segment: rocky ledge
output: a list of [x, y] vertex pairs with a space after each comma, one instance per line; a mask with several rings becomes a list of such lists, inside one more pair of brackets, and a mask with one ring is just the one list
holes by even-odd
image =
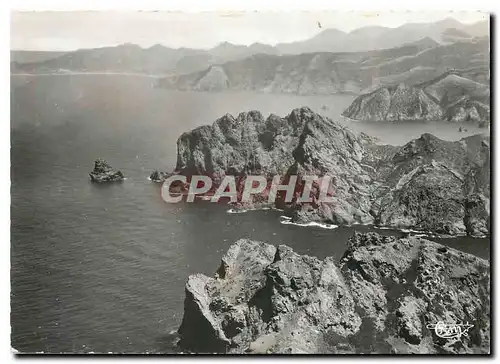
[[[184, 317], [178, 332], [180, 336], [179, 345], [182, 351], [212, 353], [322, 353], [352, 354], [369, 353], [469, 354], [490, 352], [490, 282], [489, 265], [487, 261], [424, 239], [414, 238], [398, 238], [369, 233], [354, 235], [349, 241], [347, 250], [339, 263], [330, 257], [323, 260], [297, 253], [285, 245], [276, 247], [265, 243], [241, 239], [230, 247], [214, 277], [196, 274], [189, 277], [185, 289]], [[455, 339], [440, 338], [430, 326], [439, 323], [468, 323], [472, 325], [467, 334]]]
[[[430, 134], [425, 134], [401, 147], [381, 144], [364, 134], [357, 134], [340, 124], [303, 107], [292, 111], [288, 116], [280, 117], [272, 114], [265, 119], [259, 111], [240, 113], [236, 118], [228, 114], [218, 119], [210, 126], [203, 126], [181, 135], [177, 142], [177, 164], [174, 173], [185, 175], [188, 179], [194, 175], [208, 175], [214, 182], [214, 188], [225, 175], [235, 176], [239, 194], [246, 175], [264, 175], [269, 182], [275, 175], [279, 175], [283, 183], [296, 174], [299, 179], [308, 175], [332, 177], [329, 193], [333, 201], [326, 202], [298, 203], [296, 196], [288, 204], [279, 198], [272, 202], [295, 222], [304, 223], [312, 221], [336, 225], [371, 224], [401, 229], [410, 229], [444, 235], [461, 235], [484, 236], [489, 234], [490, 218], [490, 137], [478, 134], [455, 142], [444, 141]], [[265, 206], [269, 192], [267, 188], [262, 193], [253, 196], [253, 201], [235, 204], [234, 208], [250, 209]], [[310, 195], [318, 197], [318, 186], [314, 185]]]
[[113, 169], [106, 161], [102, 159], [95, 160], [94, 170], [91, 172], [89, 174], [92, 181], [100, 183], [105, 182], [115, 182], [124, 180], [124, 176], [121, 171]]

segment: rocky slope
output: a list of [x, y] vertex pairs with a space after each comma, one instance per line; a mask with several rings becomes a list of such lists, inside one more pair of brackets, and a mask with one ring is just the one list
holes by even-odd
[[454, 42], [466, 40], [473, 38], [473, 36], [462, 30], [460, 30], [456, 28], [446, 28], [441, 34], [441, 41], [444, 42], [454, 43]]
[[212, 126], [202, 126], [180, 136], [177, 143], [177, 164], [174, 172], [188, 177], [201, 174], [210, 176], [214, 182], [214, 190], [225, 175], [235, 176], [240, 194], [246, 175], [264, 175], [268, 181], [268, 188], [254, 198], [253, 203], [235, 206], [247, 208], [262, 206], [267, 200], [270, 182], [275, 175], [279, 175], [283, 184], [294, 174], [301, 178], [308, 175], [332, 177], [329, 192], [332, 202], [318, 202], [319, 187], [316, 183], [311, 190], [312, 203], [299, 203], [296, 198], [303, 187], [299, 183], [293, 202], [285, 203], [279, 195], [275, 204], [296, 222], [314, 221], [346, 225], [357, 223], [414, 229], [448, 235], [467, 234], [478, 236], [489, 234], [489, 158], [490, 152], [489, 137], [477, 135], [454, 142], [446, 142], [426, 133], [402, 147], [380, 145], [364, 134], [357, 135], [345, 127], [306, 108], [294, 110], [284, 118], [272, 115], [265, 119], [257, 110], [239, 114], [236, 118], [228, 114], [215, 121]]
[[[296, 253], [286, 245], [274, 246], [256, 241], [240, 240], [230, 247], [214, 277], [196, 274], [189, 277], [185, 289], [184, 317], [179, 330], [181, 351], [202, 352], [264, 354], [268, 353], [289, 354], [309, 353], [362, 354], [388, 353], [451, 354], [490, 353], [490, 298], [489, 265], [487, 261], [429, 241], [417, 238], [399, 239], [370, 233], [354, 235], [349, 241], [348, 249], [339, 263], [330, 257], [323, 260]], [[448, 323], [469, 323], [473, 325], [466, 336], [456, 339], [439, 338], [428, 326], [440, 322]]]
[[351, 105], [342, 115], [357, 120], [369, 120], [374, 121], [443, 120], [454, 122], [473, 122], [483, 126], [490, 125], [490, 90], [489, 85], [469, 79], [468, 77], [475, 78], [479, 80], [489, 80], [489, 72], [486, 68], [460, 71], [450, 71], [432, 80], [412, 86], [401, 84], [394, 86], [380, 88], [368, 94], [362, 95], [355, 99]]
[[[390, 160], [392, 168], [380, 172], [378, 181], [383, 181], [373, 195], [372, 213], [377, 224], [400, 227], [409, 227], [425, 231], [432, 231], [442, 234], [450, 235], [467, 233], [474, 236], [489, 235], [490, 167], [490, 153], [489, 138], [479, 135], [468, 137], [456, 142], [443, 141], [429, 134], [424, 134], [418, 139], [412, 141], [396, 151]], [[472, 220], [467, 217], [471, 214], [475, 216]]]
[[[243, 90], [278, 93], [313, 94], [332, 94], [342, 92], [361, 94], [381, 86], [392, 85], [398, 82], [405, 82], [411, 85], [430, 80], [451, 69], [463, 69], [475, 67], [489, 67], [489, 38], [476, 39], [445, 45], [437, 45], [430, 40], [422, 40], [394, 48], [382, 50], [347, 53], [309, 53], [282, 56], [259, 54], [237, 61], [229, 62], [208, 68], [202, 71], [189, 74], [164, 78], [158, 82], [161, 87], [183, 90], [208, 91]], [[213, 74], [216, 69], [216, 78]]]

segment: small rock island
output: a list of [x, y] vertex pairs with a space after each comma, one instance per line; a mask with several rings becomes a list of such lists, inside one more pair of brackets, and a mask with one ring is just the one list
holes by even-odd
[[101, 159], [97, 159], [95, 162], [94, 169], [89, 175], [92, 181], [100, 183], [107, 182], [114, 182], [123, 181], [125, 178], [121, 171], [113, 169], [105, 160]]
[[164, 182], [167, 177], [168, 174], [164, 172], [161, 172], [157, 170], [156, 170], [152, 172], [149, 178], [151, 181], [155, 182], [160, 183]]

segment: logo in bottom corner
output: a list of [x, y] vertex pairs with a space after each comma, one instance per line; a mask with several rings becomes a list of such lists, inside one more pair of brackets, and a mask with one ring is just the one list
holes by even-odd
[[436, 324], [427, 324], [426, 328], [433, 329], [438, 337], [449, 339], [457, 338], [458, 339], [464, 336], [468, 336], [468, 332], [474, 325], [469, 324], [469, 322], [464, 323], [460, 324], [452, 323], [454, 324], [447, 324], [441, 321]]

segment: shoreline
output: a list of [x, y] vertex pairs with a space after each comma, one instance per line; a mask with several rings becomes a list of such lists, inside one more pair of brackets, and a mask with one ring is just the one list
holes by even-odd
[[[334, 230], [338, 228], [347, 228], [359, 226], [363, 226], [379, 230], [389, 230], [406, 234], [411, 234], [412, 237], [444, 239], [453, 239], [465, 237], [475, 239], [491, 239], [491, 235], [480, 235], [482, 236], [467, 235], [466, 233], [453, 235], [441, 234], [434, 233], [430, 231], [425, 231], [408, 228], [399, 228], [391, 226], [381, 226], [371, 223], [365, 224], [359, 223], [355, 223], [347, 225], [339, 225], [323, 222], [316, 221], [300, 222], [293, 222], [291, 217], [281, 214], [279, 223], [285, 225], [292, 225], [300, 227], [318, 227], [323, 229]], [[249, 212], [264, 211], [268, 211], [270, 210], [282, 212], [285, 210], [274, 207], [265, 206], [267, 207], [243, 209], [242, 210], [230, 208], [225, 212], [229, 214], [244, 214]]]
[[134, 76], [152, 78], [160, 78], [165, 76], [159, 75], [154, 75], [139, 73], [117, 72], [77, 72], [59, 73], [55, 72], [53, 73], [10, 73], [10, 76], [29, 76], [33, 77], [40, 76], [61, 76], [84, 75], [103, 75]]

